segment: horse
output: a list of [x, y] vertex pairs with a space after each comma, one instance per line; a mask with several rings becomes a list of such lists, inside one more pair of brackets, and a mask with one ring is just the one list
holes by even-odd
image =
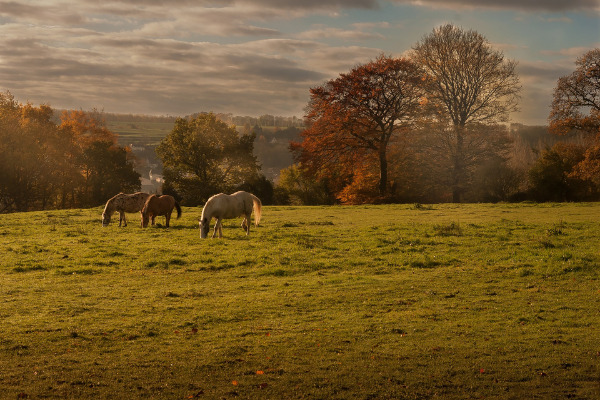
[[248, 236], [250, 232], [250, 227], [251, 215], [254, 210], [255, 226], [258, 226], [261, 218], [261, 212], [262, 204], [260, 199], [249, 192], [239, 191], [230, 195], [222, 193], [217, 194], [209, 198], [204, 207], [202, 213], [201, 220], [199, 221], [200, 233], [200, 238], [206, 238], [210, 228], [210, 222], [213, 216], [216, 220], [212, 237], [214, 238], [218, 232], [219, 238], [222, 238], [222, 219], [230, 219], [244, 216], [241, 226]]
[[172, 196], [168, 195], [156, 196], [158, 195], [151, 195], [147, 200], [141, 211], [141, 224], [142, 228], [147, 227], [149, 221], [151, 218], [151, 224], [155, 226], [155, 217], [157, 216], [164, 215], [166, 219], [166, 227], [169, 227], [169, 224], [173, 208], [177, 208], [177, 218], [180, 218], [182, 213], [181, 208], [177, 201]]
[[110, 222], [112, 214], [117, 210], [120, 214], [119, 227], [123, 222], [123, 226], [127, 226], [125, 212], [129, 212], [132, 213], [141, 211], [146, 201], [150, 195], [148, 193], [139, 192], [130, 194], [119, 193], [107, 201], [105, 208], [102, 214], [102, 224], [105, 228]]

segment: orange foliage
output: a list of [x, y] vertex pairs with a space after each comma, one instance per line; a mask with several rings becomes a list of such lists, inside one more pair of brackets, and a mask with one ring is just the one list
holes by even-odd
[[600, 130], [600, 49], [597, 48], [586, 53], [577, 59], [575, 71], [570, 75], [559, 78], [555, 89], [551, 112], [549, 118], [551, 131], [557, 134], [566, 134], [573, 130], [578, 130], [594, 134]]
[[574, 130], [584, 132], [595, 136], [595, 143], [586, 150], [583, 160], [574, 167], [571, 177], [582, 179], [600, 186], [600, 49], [596, 48], [584, 54], [576, 60], [576, 70], [570, 75], [559, 78], [555, 89], [551, 112], [549, 118], [551, 132], [561, 135], [567, 134]]
[[109, 130], [106, 126], [104, 121], [95, 113], [71, 110], [62, 112], [60, 128], [69, 131], [73, 134], [74, 140], [81, 148], [88, 148], [92, 142], [109, 142], [115, 146], [117, 142], [117, 135]]
[[571, 173], [571, 177], [575, 177], [589, 181], [600, 187], [600, 131], [594, 144], [585, 151], [584, 159], [575, 166], [573, 172]]
[[[297, 160], [312, 173], [329, 181], [331, 188], [343, 201], [360, 202], [380, 196], [385, 196], [388, 188], [388, 146], [412, 125], [423, 101], [422, 73], [418, 66], [406, 59], [396, 59], [382, 55], [373, 62], [356, 67], [349, 72], [310, 90], [311, 98], [308, 106], [307, 127], [302, 133], [302, 142], [292, 144], [291, 148], [297, 155]], [[376, 176], [375, 185], [371, 184]]]

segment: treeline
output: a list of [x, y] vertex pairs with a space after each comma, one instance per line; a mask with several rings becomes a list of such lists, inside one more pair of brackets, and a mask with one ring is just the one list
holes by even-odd
[[[526, 126], [518, 123], [500, 129], [505, 140], [504, 152], [499, 156], [488, 156], [469, 166], [463, 185], [462, 202], [581, 201], [600, 201], [600, 186], [592, 180], [577, 176], [578, 165], [594, 141], [585, 134], [573, 132], [565, 137], [551, 134], [548, 126]], [[274, 194], [275, 201], [280, 204], [306, 205], [329, 204], [354, 204], [384, 202], [432, 204], [452, 201], [452, 191], [450, 170], [447, 166], [448, 158], [438, 152], [432, 151], [430, 143], [431, 136], [418, 132], [413, 132], [414, 141], [398, 150], [393, 146], [390, 153], [389, 192], [385, 199], [378, 197], [377, 185], [378, 173], [377, 168], [371, 168], [370, 173], [365, 175], [360, 185], [354, 184], [345, 191], [336, 193], [338, 183], [327, 177], [321, 178], [317, 177], [297, 163], [280, 171]]]
[[25, 211], [58, 208], [88, 207], [102, 204], [109, 197], [121, 191], [132, 191], [140, 189], [140, 176], [134, 169], [128, 149], [117, 146], [116, 136], [105, 127], [99, 113], [78, 111], [63, 111], [57, 121], [53, 109], [46, 105], [36, 106], [18, 103], [10, 93], [0, 93], [0, 212]]
[[252, 127], [256, 126], [263, 127], [273, 127], [282, 128], [299, 127], [303, 126], [303, 120], [294, 116], [290, 117], [278, 116], [267, 114], [261, 115], [260, 117], [242, 116], [235, 116], [230, 113], [215, 113], [216, 118], [230, 125], [234, 125], [238, 127]]
[[[279, 128], [302, 127], [304, 123], [302, 119], [295, 116], [289, 117], [264, 114], [259, 117], [245, 116], [239, 116], [232, 113], [211, 113], [219, 120], [231, 125], [238, 127], [274, 127]], [[180, 117], [167, 115], [158, 116], [139, 114], [122, 114], [102, 112], [102, 115], [105, 121], [126, 122], [166, 122], [173, 123]], [[208, 114], [208, 112], [199, 112], [186, 117], [194, 118], [201, 114]], [[59, 114], [65, 110], [58, 110]]]
[[281, 173], [280, 184], [302, 203], [316, 200], [349, 204], [384, 202], [462, 202], [534, 200], [573, 201], [599, 199], [600, 177], [600, 49], [589, 51], [578, 59], [574, 73], [558, 80], [550, 117], [550, 130], [559, 136], [579, 135], [586, 140], [557, 143], [539, 153], [532, 164], [515, 155], [517, 146], [522, 146], [506, 124], [510, 114], [517, 111], [521, 87], [515, 61], [505, 59], [501, 51], [495, 50], [487, 39], [477, 32], [448, 24], [435, 29], [417, 43], [405, 57], [395, 58], [382, 54], [378, 58], [311, 89], [307, 108], [306, 127], [291, 147], [299, 164]]
[[138, 114], [122, 114], [102, 112], [102, 116], [105, 121], [126, 122], [136, 121], [137, 122], [170, 122], [174, 123], [177, 117], [173, 116], [158, 116]]

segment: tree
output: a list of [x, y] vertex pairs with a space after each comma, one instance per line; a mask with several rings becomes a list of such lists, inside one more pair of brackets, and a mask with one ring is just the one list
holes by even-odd
[[[456, 145], [457, 137], [455, 127], [450, 124], [440, 123], [426, 125], [421, 134], [420, 146], [417, 151], [421, 153], [421, 164], [423, 168], [434, 172], [427, 175], [421, 184], [434, 187], [437, 192], [438, 201], [458, 201], [464, 199], [468, 201], [483, 201], [474, 194], [480, 190], [475, 187], [475, 183], [481, 183], [481, 172], [485, 165], [492, 160], [506, 164], [508, 159], [512, 141], [505, 125], [488, 125], [477, 123], [472, 123], [459, 130], [462, 135], [460, 147]], [[456, 169], [457, 160], [460, 160], [460, 171]], [[460, 198], [455, 198], [458, 190]]]
[[[108, 129], [102, 115], [95, 110], [88, 112], [71, 110], [62, 112], [60, 127], [63, 136], [64, 148], [62, 164], [64, 169], [59, 180], [62, 185], [61, 191], [62, 195], [61, 204], [64, 208], [69, 202], [71, 206], [93, 206], [101, 204], [114, 195], [120, 192], [132, 192], [141, 188], [140, 175], [134, 170], [131, 153], [125, 148], [117, 145], [117, 135]], [[75, 174], [70, 168], [76, 168]]]
[[111, 143], [106, 141], [94, 141], [83, 152], [82, 163], [86, 191], [84, 192], [82, 201], [84, 205], [95, 205], [103, 203], [111, 197], [120, 192], [131, 193], [140, 190], [140, 174], [135, 171], [129, 157], [129, 152], [124, 148], [111, 145]]
[[57, 125], [54, 118], [54, 112], [47, 104], [36, 107], [30, 104], [19, 104], [10, 93], [0, 94], [0, 212], [23, 211], [61, 207], [77, 207], [100, 204], [119, 191], [140, 188], [139, 176], [134, 170], [128, 158], [128, 151], [116, 145], [116, 136], [103, 125], [97, 113], [71, 112], [63, 113], [61, 125]]
[[566, 134], [573, 130], [577, 130], [595, 134], [600, 133], [600, 49], [596, 48], [587, 52], [576, 60], [576, 70], [570, 75], [559, 78], [554, 93], [554, 97], [549, 118], [551, 132], [558, 134]]
[[166, 187], [172, 189], [175, 193], [183, 198], [182, 203], [189, 205], [197, 205], [203, 203], [213, 194], [231, 191], [249, 179], [255, 178], [258, 174], [259, 166], [253, 152], [254, 134], [246, 134], [239, 136], [235, 128], [217, 119], [213, 113], [208, 113], [189, 118], [178, 118], [172, 131], [164, 138], [156, 149], [157, 154], [163, 163], [163, 171]]
[[37, 196], [37, 185], [39, 181], [38, 177], [44, 172], [37, 160], [42, 158], [42, 148], [34, 135], [35, 131], [31, 129], [27, 129], [27, 125], [31, 126], [29, 119], [23, 115], [23, 108], [10, 93], [0, 94], [0, 211], [26, 211], [30, 203], [35, 201]]
[[441, 142], [452, 155], [451, 176], [452, 196], [453, 202], [459, 202], [466, 189], [466, 179], [468, 172], [466, 145], [468, 135], [478, 130], [466, 129], [471, 124], [485, 125], [506, 122], [510, 113], [517, 110], [518, 94], [520, 90], [519, 80], [515, 72], [516, 62], [506, 60], [500, 51], [493, 50], [488, 40], [473, 30], [465, 31], [451, 24], [447, 24], [436, 29], [413, 47], [413, 59], [418, 65], [422, 66], [430, 78], [428, 82], [428, 103], [434, 120], [442, 125], [440, 132], [442, 136]]
[[573, 174], [574, 168], [583, 160], [585, 149], [581, 146], [559, 142], [555, 144], [552, 148], [544, 150], [539, 158], [529, 171], [530, 189], [531, 194], [536, 201], [576, 201], [586, 199], [594, 189], [586, 182]]
[[297, 205], [308, 205], [331, 204], [333, 203], [330, 192], [328, 192], [326, 183], [322, 180], [317, 180], [307, 175], [306, 171], [298, 164], [294, 164], [281, 170], [278, 182], [277, 189], [281, 192], [280, 197], [286, 197], [286, 203]]
[[600, 49], [596, 48], [585, 53], [576, 60], [576, 69], [572, 74], [559, 78], [554, 93], [554, 97], [549, 118], [551, 132], [560, 135], [566, 135], [573, 131], [582, 132], [588, 136], [596, 135], [594, 142], [586, 150], [583, 158], [572, 172], [572, 177], [583, 179], [595, 185], [600, 187]]
[[258, 175], [248, 177], [243, 183], [235, 188], [234, 191], [242, 190], [245, 191], [250, 192], [261, 199], [261, 203], [264, 205], [269, 205], [273, 204], [274, 200], [274, 186], [272, 181], [268, 179], [265, 175], [261, 174], [256, 174]]
[[378, 195], [384, 197], [388, 189], [388, 146], [410, 127], [417, 113], [423, 94], [421, 83], [422, 75], [417, 65], [407, 59], [398, 59], [381, 55], [374, 61], [355, 67], [349, 72], [327, 82], [321, 86], [310, 89], [311, 98], [307, 108], [307, 128], [302, 133], [302, 142], [292, 144], [292, 149], [296, 152], [298, 160], [310, 171], [318, 175], [327, 176], [337, 175], [336, 179], [329, 180], [340, 184], [334, 190], [339, 192], [352, 183], [356, 175], [366, 168], [353, 168], [366, 160], [376, 160], [379, 174], [377, 185]]

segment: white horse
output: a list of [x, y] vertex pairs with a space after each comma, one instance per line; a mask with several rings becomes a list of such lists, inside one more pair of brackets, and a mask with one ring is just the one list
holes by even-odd
[[254, 210], [255, 226], [258, 226], [261, 218], [261, 212], [262, 204], [260, 199], [249, 192], [239, 191], [231, 195], [220, 193], [209, 198], [204, 207], [202, 213], [201, 220], [199, 221], [200, 233], [201, 238], [206, 238], [209, 232], [211, 219], [214, 217], [216, 220], [212, 237], [215, 238], [217, 231], [220, 239], [222, 236], [222, 219], [230, 219], [245, 216], [241, 225], [248, 236], [250, 232], [251, 215]]
[[133, 194], [129, 194], [119, 193], [107, 201], [102, 216], [102, 224], [105, 228], [110, 222], [112, 214], [117, 210], [120, 214], [119, 227], [123, 222], [123, 226], [127, 226], [125, 215], [125, 211], [132, 213], [141, 211], [146, 201], [150, 195], [148, 193], [138, 192]]

